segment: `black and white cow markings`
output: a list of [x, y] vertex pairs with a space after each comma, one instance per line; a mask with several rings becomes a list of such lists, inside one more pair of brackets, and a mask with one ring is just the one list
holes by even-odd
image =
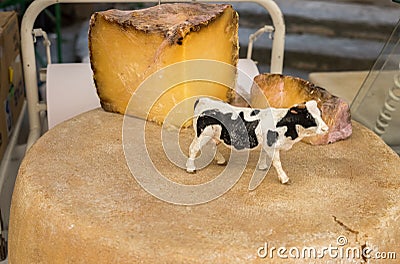
[[197, 120], [196, 132], [198, 138], [207, 126], [213, 125], [217, 125], [221, 127], [221, 132], [219, 138], [219, 140], [223, 141], [226, 145], [234, 147], [236, 150], [251, 149], [256, 147], [259, 145], [255, 131], [256, 127], [259, 125], [260, 120], [249, 121], [245, 120], [243, 111], [235, 118], [233, 118], [233, 113], [223, 113], [216, 109], [208, 110], [201, 113]]
[[272, 144], [275, 144], [278, 138], [279, 134], [278, 132], [270, 130], [268, 130], [267, 133], [267, 145], [270, 147], [274, 145]]
[[309, 128], [314, 126], [316, 127], [317, 125], [314, 118], [305, 107], [300, 107], [296, 106], [291, 108], [290, 108], [286, 115], [278, 122], [277, 121], [276, 127], [281, 127], [286, 126], [287, 128], [286, 133], [285, 131], [285, 136], [290, 137], [294, 140], [298, 137], [298, 134], [296, 129], [296, 125], [299, 125], [305, 128]]
[[[237, 150], [252, 149], [260, 145], [262, 146], [260, 161], [257, 167], [261, 170], [267, 169], [267, 156], [271, 155], [272, 164], [276, 169], [281, 183], [286, 183], [290, 180], [282, 168], [280, 158], [280, 150], [288, 150], [297, 142], [306, 137], [328, 133], [328, 127], [322, 119], [320, 110], [318, 109], [316, 101], [310, 101], [303, 104], [294, 106], [290, 108], [276, 108], [256, 109], [236, 107], [223, 102], [206, 98], [201, 98], [196, 101], [194, 111], [195, 117], [193, 122], [196, 135], [191, 144], [189, 150], [189, 156], [186, 163], [186, 170], [193, 173], [196, 169], [194, 162], [197, 154], [208, 141], [212, 140], [217, 144], [222, 141], [224, 144]], [[224, 164], [225, 160], [221, 153], [217, 150], [215, 157], [218, 164]], [[267, 151], [273, 148], [275, 151]]]
[[260, 110], [256, 109], [255, 109], [251, 111], [250, 116], [255, 116], [259, 114]]

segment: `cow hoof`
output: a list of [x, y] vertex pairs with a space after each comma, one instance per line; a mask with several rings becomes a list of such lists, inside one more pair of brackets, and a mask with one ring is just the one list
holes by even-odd
[[226, 160], [218, 160], [216, 161], [217, 165], [224, 166], [222, 165], [226, 165]]
[[291, 181], [288, 177], [287, 179], [281, 180], [281, 183], [287, 185], [291, 185], [292, 182]]
[[259, 164], [258, 167], [258, 169], [263, 171], [268, 169], [268, 165], [266, 164]]
[[214, 159], [218, 165], [225, 165], [226, 163], [226, 161], [224, 157], [219, 153], [217, 153], [215, 157], [214, 158]]
[[192, 174], [196, 173], [196, 170], [194, 169], [188, 169], [190, 168], [186, 169], [187, 172]]

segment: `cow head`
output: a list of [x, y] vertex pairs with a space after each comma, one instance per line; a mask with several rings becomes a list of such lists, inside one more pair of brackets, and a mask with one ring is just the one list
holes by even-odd
[[305, 137], [314, 136], [318, 134], [323, 134], [328, 131], [328, 127], [322, 119], [320, 110], [318, 109], [316, 101], [310, 101], [303, 104], [296, 105], [290, 108], [282, 119], [277, 122], [277, 127], [287, 127], [285, 134], [286, 137], [289, 137], [293, 140], [300, 137], [300, 139]]
[[329, 128], [325, 122], [323, 121], [321, 112], [317, 105], [317, 103], [314, 99], [305, 103], [305, 107], [310, 115], [312, 116], [307, 118], [313, 118], [316, 124], [316, 127], [312, 127], [310, 132], [313, 134], [322, 135], [327, 133], [329, 129]]

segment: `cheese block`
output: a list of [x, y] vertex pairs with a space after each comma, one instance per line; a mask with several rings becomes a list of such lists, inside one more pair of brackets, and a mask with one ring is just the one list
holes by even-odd
[[[155, 98], [148, 98], [144, 92], [136, 99], [135, 104], [129, 106], [132, 115], [162, 123], [172, 108], [180, 104], [183, 100], [196, 96], [204, 95], [216, 97], [228, 102], [232, 90], [226, 86], [233, 86], [235, 80], [238, 57], [238, 16], [231, 5], [221, 4], [176, 3], [174, 4], [164, 4], [144, 9], [131, 11], [109, 10], [93, 14], [90, 21], [89, 40], [90, 59], [95, 83], [102, 107], [107, 111], [125, 114], [130, 98], [144, 80], [164, 67], [184, 61], [200, 59], [215, 61], [231, 66], [232, 70], [218, 72], [217, 67], [199, 66], [199, 68], [182, 66], [177, 68], [171, 76], [159, 76], [159, 83], [151, 87], [153, 93], [160, 95]], [[175, 118], [171, 118], [173, 123], [178, 126], [193, 114], [193, 105], [195, 98], [184, 102]], [[219, 83], [200, 81], [191, 81], [193, 69], [207, 71], [211, 74], [218, 74]], [[143, 108], [142, 103], [149, 105], [154, 104], [151, 110]], [[176, 84], [171, 87], [161, 87], [165, 82]], [[187, 79], [189, 82], [180, 82]]]
[[[367, 249], [370, 256], [375, 252], [399, 252], [400, 238], [400, 158], [373, 132], [355, 122], [352, 139], [324, 146], [315, 146], [299, 143], [280, 157], [293, 182], [289, 187], [278, 182], [276, 170], [270, 169], [264, 180], [257, 189], [249, 192], [248, 187], [259, 159], [258, 150], [250, 152], [245, 171], [240, 170], [242, 164], [237, 161], [229, 165], [243, 173], [241, 179], [225, 194], [205, 204], [193, 206], [176, 205], [158, 199], [144, 190], [131, 174], [126, 163], [122, 132], [124, 116], [96, 109], [64, 122], [50, 130], [33, 145], [22, 162], [13, 192], [8, 239], [10, 264], [41, 263], [127, 264], [142, 263], [220, 263], [224, 264], [271, 263], [362, 263], [362, 256], [348, 259], [346, 253], [355, 254], [354, 250]], [[152, 122], [146, 122], [146, 138], [148, 153], [159, 171], [173, 182], [189, 185], [197, 185], [215, 180], [216, 184], [225, 184], [215, 178], [226, 168], [213, 163], [193, 175], [172, 163], [164, 153], [160, 135], [161, 127]], [[193, 129], [182, 129], [178, 139], [183, 149], [187, 151], [194, 135]], [[299, 250], [317, 248], [318, 256], [298, 257], [293, 247]], [[136, 165], [146, 177], [149, 169], [138, 159]], [[229, 148], [221, 148], [222, 155], [229, 158]], [[384, 262], [369, 263], [399, 263], [393, 259]], [[337, 248], [330, 251], [326, 247]]]
[[265, 73], [259, 75], [254, 78], [254, 84], [251, 90], [251, 102], [253, 107], [264, 107], [268, 105], [272, 107], [282, 107], [286, 108], [310, 100], [316, 100], [321, 111], [323, 120], [329, 127], [329, 132], [326, 134], [305, 138], [302, 140], [314, 145], [318, 145], [332, 143], [349, 137], [352, 133], [351, 115], [349, 105], [342, 99], [330, 93], [323, 88], [319, 87], [308, 81], [299, 78], [277, 74], [271, 74]]

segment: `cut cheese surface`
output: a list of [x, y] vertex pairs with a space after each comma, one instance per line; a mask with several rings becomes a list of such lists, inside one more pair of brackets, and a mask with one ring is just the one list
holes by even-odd
[[[237, 14], [230, 5], [212, 4], [196, 4], [181, 3], [177, 4], [164, 4], [141, 10], [130, 11], [110, 10], [96, 13], [91, 17], [89, 36], [90, 59], [97, 91], [104, 109], [112, 112], [125, 113], [130, 99], [144, 80], [159, 70], [171, 65], [184, 61], [199, 59], [216, 61], [230, 65], [235, 69], [238, 58], [238, 18]], [[206, 95], [216, 97], [228, 102], [230, 94], [230, 90], [227, 86], [213, 82], [195, 81], [189, 81], [179, 84], [180, 80], [189, 78], [190, 74], [183, 69], [175, 72], [176, 84], [167, 91], [161, 89], [159, 84], [152, 88], [161, 96], [155, 101], [153, 106], [149, 112], [139, 105], [130, 105], [132, 114], [150, 120], [162, 123], [172, 108], [184, 100], [196, 96]], [[171, 118], [176, 125], [181, 125], [193, 112], [194, 98], [179, 105], [179, 113], [175, 119]], [[224, 79], [223, 83], [234, 83], [236, 72], [232, 71], [222, 71], [223, 76], [217, 77]], [[143, 96], [140, 100], [154, 100]], [[160, 76], [160, 82], [164, 81]]]

